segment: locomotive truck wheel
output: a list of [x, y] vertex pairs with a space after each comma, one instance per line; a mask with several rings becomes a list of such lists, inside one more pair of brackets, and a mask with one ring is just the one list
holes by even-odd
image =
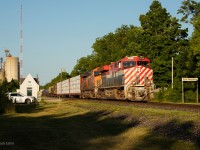
[[124, 92], [121, 92], [120, 95], [120, 99], [123, 100], [125, 99], [125, 95]]
[[124, 91], [120, 90], [115, 90], [115, 98], [119, 100], [124, 100], [125, 98], [125, 96]]
[[98, 97], [96, 98], [103, 99], [104, 99], [104, 91], [99, 91], [97, 94]]
[[101, 92], [98, 92], [96, 98], [101, 99]]
[[90, 92], [90, 98], [96, 98], [95, 95], [95, 93], [94, 92]]

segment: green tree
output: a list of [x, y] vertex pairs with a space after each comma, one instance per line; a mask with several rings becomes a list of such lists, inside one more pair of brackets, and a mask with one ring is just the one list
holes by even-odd
[[77, 63], [74, 67], [70, 75], [73, 77], [74, 76], [76, 76], [84, 73], [90, 71], [95, 68], [96, 64], [95, 63], [94, 56], [92, 55], [88, 55], [88, 56], [80, 58], [77, 62]]
[[7, 82], [7, 80], [3, 81], [0, 85], [0, 98], [4, 97], [6, 92], [13, 92], [17, 90], [18, 88], [19, 90], [19, 82], [17, 80], [13, 80], [12, 78], [11, 82]]
[[42, 89], [46, 89], [51, 86], [52, 86], [56, 83], [60, 82], [62, 80], [63, 81], [71, 77], [69, 74], [70, 73], [68, 73], [64, 71], [64, 72], [59, 73], [57, 77], [54, 78], [48, 83], [43, 86], [39, 87]]
[[193, 24], [194, 26], [194, 31], [190, 40], [190, 50], [191, 50], [188, 56], [189, 60], [187, 64], [187, 66], [192, 68], [193, 70], [194, 68], [192, 76], [200, 77], [200, 15], [199, 15], [193, 20], [195, 20]]
[[179, 13], [183, 14], [183, 18], [182, 16], [181, 21], [187, 23], [192, 23], [192, 25], [194, 21], [197, 16], [199, 15], [200, 11], [200, 2], [196, 2], [195, 0], [184, 0], [182, 3], [182, 5], [178, 11], [178, 15]]
[[[181, 29], [181, 24], [178, 23], [178, 19], [177, 19], [169, 14], [166, 9], [162, 7], [161, 3], [158, 1], [153, 1], [153, 2], [150, 7], [150, 10], [144, 15], [140, 15], [139, 21], [140, 20], [143, 31], [142, 35], [140, 37], [141, 50], [140, 51], [143, 55], [151, 59], [152, 61], [152, 67], [154, 71], [154, 82], [155, 82], [157, 86], [169, 86], [171, 83], [171, 60], [173, 56], [177, 61], [176, 65], [180, 67], [184, 62], [181, 60], [185, 54], [185, 46], [187, 46], [188, 42], [185, 38], [187, 37], [187, 29]], [[180, 69], [175, 71], [179, 71], [179, 73], [182, 69], [178, 68]]]
[[189, 76], [194, 76], [199, 77], [200, 75], [200, 2], [197, 2], [193, 0], [187, 0], [182, 2], [182, 6], [181, 7], [178, 11], [178, 13], [182, 13], [183, 15], [182, 19], [181, 20], [187, 23], [189, 22], [189, 23], [193, 25], [194, 29], [194, 31], [192, 34], [192, 36], [189, 41], [189, 46], [190, 44], [187, 62], [187, 66], [190, 73]]
[[100, 38], [97, 38], [95, 43], [94, 43], [92, 47], [93, 47], [94, 60], [95, 60], [97, 65], [100, 66], [105, 64], [109, 64], [111, 62], [119, 60], [124, 57], [126, 56], [130, 56], [136, 54], [138, 49], [140, 48], [139, 40], [139, 36], [140, 36], [142, 31], [141, 28], [133, 26], [133, 25], [128, 26], [126, 25], [122, 25], [119, 29], [118, 27], [114, 33], [109, 33], [106, 35]]

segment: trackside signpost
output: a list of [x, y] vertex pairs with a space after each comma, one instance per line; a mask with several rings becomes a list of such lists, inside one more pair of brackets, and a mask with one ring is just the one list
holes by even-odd
[[182, 101], [184, 104], [184, 83], [183, 85], [184, 81], [189, 82], [187, 81], [193, 82], [197, 82], [197, 98], [196, 102], [198, 103], [198, 78], [182, 78]]

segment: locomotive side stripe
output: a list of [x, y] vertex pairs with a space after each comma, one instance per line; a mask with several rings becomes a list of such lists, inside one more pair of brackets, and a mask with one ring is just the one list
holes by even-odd
[[134, 81], [136, 80], [135, 75], [132, 75], [131, 78], [128, 79], [130, 80], [126, 80], [126, 84], [130, 84]]
[[150, 80], [153, 80], [153, 70], [151, 69], [149, 73], [147, 75]]
[[131, 73], [127, 75], [126, 73], [125, 75], [125, 84], [128, 84], [132, 81], [136, 74], [136, 70], [135, 67], [133, 68]]
[[126, 74], [125, 78], [129, 78], [130, 75], [131, 77], [132, 71], [135, 69], [133, 68], [129, 68], [131, 69], [127, 69], [125, 72], [125, 76]]
[[141, 75], [141, 77], [140, 84], [144, 84], [144, 79], [146, 74], [147, 75], [150, 70], [149, 69], [145, 69], [144, 73]]
[[139, 72], [140, 81], [139, 79], [139, 84], [143, 84], [141, 83], [145, 74], [145, 72], [147, 68], [143, 67], [141, 67], [142, 69], [140, 73]]
[[126, 75], [125, 78], [125, 83], [128, 81], [131, 76], [132, 72], [132, 68], [130, 72], [126, 72], [128, 73], [124, 75]]
[[128, 79], [127, 80], [127, 84], [131, 84], [131, 81], [132, 83], [135, 79], [137, 72], [136, 68], [132, 74], [132, 76]]
[[152, 68], [151, 70], [150, 68], [149, 71], [148, 70], [147, 75], [148, 79], [152, 80], [153, 72]]
[[[139, 78], [139, 82], [142, 80], [140, 79], [142, 74], [144, 74], [144, 73], [146, 69], [147, 68], [141, 66], [138, 68], [134, 67], [135, 70], [134, 71], [131, 75], [131, 77], [129, 73], [128, 78], [125, 78], [125, 84], [130, 84], [134, 81], [136, 81], [136, 76], [140, 77]], [[138, 72], [139, 71], [141, 72]]]
[[153, 74], [153, 70], [152, 69], [148, 69], [150, 70], [147, 75], [148, 78], [152, 77]]
[[125, 85], [129, 84], [133, 84], [131, 83], [136, 82], [136, 78], [138, 75], [139, 79], [139, 84], [143, 85], [145, 83], [144, 81], [145, 77], [148, 77], [148, 79], [153, 80], [153, 71], [152, 69], [141, 66], [137, 67], [139, 68], [135, 67], [124, 70], [124, 83]]
[[149, 80], [153, 80], [153, 70], [151, 69], [147, 69], [150, 71], [147, 72], [147, 76]]
[[142, 84], [143, 79], [145, 75], [145, 73], [147, 69], [145, 68], [143, 68], [143, 70], [139, 75], [140, 77], [139, 84]]
[[127, 82], [132, 76], [133, 72], [135, 68], [136, 67], [128, 69], [125, 71], [125, 83], [127, 83]]

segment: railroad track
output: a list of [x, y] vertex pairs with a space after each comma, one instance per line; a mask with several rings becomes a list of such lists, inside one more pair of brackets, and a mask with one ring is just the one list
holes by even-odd
[[[151, 108], [167, 110], [173, 110], [186, 111], [191, 112], [200, 113], [200, 104], [184, 104], [168, 103], [150, 102], [142, 102], [124, 101], [111, 100], [93, 99], [81, 99], [83, 100], [92, 101], [98, 103], [104, 103], [116, 105], [125, 106], [129, 106], [145, 108]], [[64, 100], [62, 101], [69, 100], [81, 100], [77, 98], [61, 98], [63, 99], [55, 98], [48, 98], [46, 99], [50, 101], [53, 100]]]
[[183, 104], [167, 103], [151, 102], [135, 102], [131, 101], [127, 102], [123, 101], [101, 100], [96, 100], [99, 102], [105, 103], [109, 103], [118, 105], [129, 106], [145, 108], [151, 108], [167, 110], [172, 110], [187, 111], [191, 112], [200, 113], [200, 104]]

